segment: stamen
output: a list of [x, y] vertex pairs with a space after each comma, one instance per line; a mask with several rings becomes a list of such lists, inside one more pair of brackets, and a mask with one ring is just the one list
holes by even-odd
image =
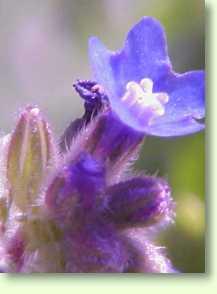
[[153, 81], [148, 78], [144, 78], [138, 83], [133, 81], [129, 82], [126, 86], [126, 91], [124, 95], [121, 100], [125, 104], [127, 104], [127, 106], [131, 111], [145, 122], [149, 124], [153, 119], [155, 117], [164, 115], [165, 111], [164, 105], [169, 102], [169, 97], [167, 93], [161, 92], [157, 93], [153, 93]]
[[141, 86], [144, 92], [148, 93], [152, 93], [153, 89], [153, 81], [151, 79], [145, 78], [141, 80], [140, 83]]

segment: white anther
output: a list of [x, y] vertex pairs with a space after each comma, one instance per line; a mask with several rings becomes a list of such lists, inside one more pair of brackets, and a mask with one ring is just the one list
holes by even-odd
[[153, 89], [153, 81], [151, 79], [145, 78], [141, 80], [140, 83], [141, 86], [144, 92], [148, 93], [152, 93]]
[[127, 104], [128, 107], [133, 107], [135, 106], [138, 110], [138, 115], [140, 116], [144, 115], [148, 116], [152, 121], [151, 117], [160, 116], [164, 115], [165, 111], [165, 109], [164, 104], [165, 104], [169, 101], [169, 97], [167, 93], [161, 92], [157, 93], [153, 93], [153, 82], [152, 80], [148, 78], [144, 78], [139, 83], [132, 81], [126, 84], [126, 91], [122, 98], [122, 101]]

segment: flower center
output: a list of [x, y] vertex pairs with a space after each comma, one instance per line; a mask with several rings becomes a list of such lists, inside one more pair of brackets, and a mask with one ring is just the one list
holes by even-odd
[[148, 78], [144, 78], [139, 83], [131, 81], [126, 86], [126, 92], [122, 98], [122, 102], [126, 104], [133, 113], [138, 116], [138, 118], [143, 120], [147, 124], [151, 124], [152, 120], [157, 116], [162, 116], [165, 112], [165, 104], [169, 101], [169, 97], [167, 93], [161, 92], [157, 93], [153, 93], [153, 81]]

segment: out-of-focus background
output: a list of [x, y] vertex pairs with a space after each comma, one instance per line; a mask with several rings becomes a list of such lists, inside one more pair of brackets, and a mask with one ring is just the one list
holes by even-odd
[[[204, 1], [200, 0], [100, 0], [30, 0], [14, 1], [0, 0], [0, 135], [7, 134], [13, 127], [17, 111], [27, 104], [38, 104], [45, 113], [52, 124], [57, 136], [63, 132], [64, 128], [69, 122], [82, 114], [82, 102], [73, 91], [72, 84], [76, 78], [91, 78], [90, 68], [88, 64], [87, 41], [90, 35], [98, 35], [110, 49], [116, 49], [121, 47], [126, 33], [132, 25], [145, 15], [156, 17], [162, 22], [167, 33], [170, 57], [177, 72], [182, 72], [194, 69], [203, 69], [205, 56], [204, 49], [204, 24], [205, 20]], [[177, 215], [176, 224], [161, 234], [159, 242], [168, 248], [168, 254], [177, 268], [182, 272], [204, 272], [205, 268], [204, 209], [204, 134], [200, 133], [189, 137], [174, 139], [147, 138], [143, 151], [137, 163], [138, 169], [144, 169], [149, 173], [157, 172], [168, 179], [173, 189], [173, 195], [177, 204]]]

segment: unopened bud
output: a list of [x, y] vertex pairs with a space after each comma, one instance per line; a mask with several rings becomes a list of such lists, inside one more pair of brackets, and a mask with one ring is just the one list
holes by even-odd
[[41, 187], [41, 183], [48, 171], [48, 168], [54, 164], [55, 160], [55, 154], [53, 145], [51, 132], [47, 123], [41, 115], [40, 110], [36, 107], [27, 107], [21, 114], [16, 127], [12, 134], [9, 146], [7, 160], [7, 177], [9, 185], [10, 201], [13, 201], [17, 207], [25, 212], [28, 206], [34, 204]]
[[106, 192], [108, 196], [105, 198], [104, 217], [105, 217], [118, 225], [126, 227], [133, 226], [149, 226], [161, 223], [165, 224], [171, 222], [174, 216], [174, 210], [173, 212], [174, 205], [170, 193], [170, 189], [167, 183], [161, 179], [153, 177], [141, 177], [139, 178], [134, 178], [125, 182], [112, 186]]

